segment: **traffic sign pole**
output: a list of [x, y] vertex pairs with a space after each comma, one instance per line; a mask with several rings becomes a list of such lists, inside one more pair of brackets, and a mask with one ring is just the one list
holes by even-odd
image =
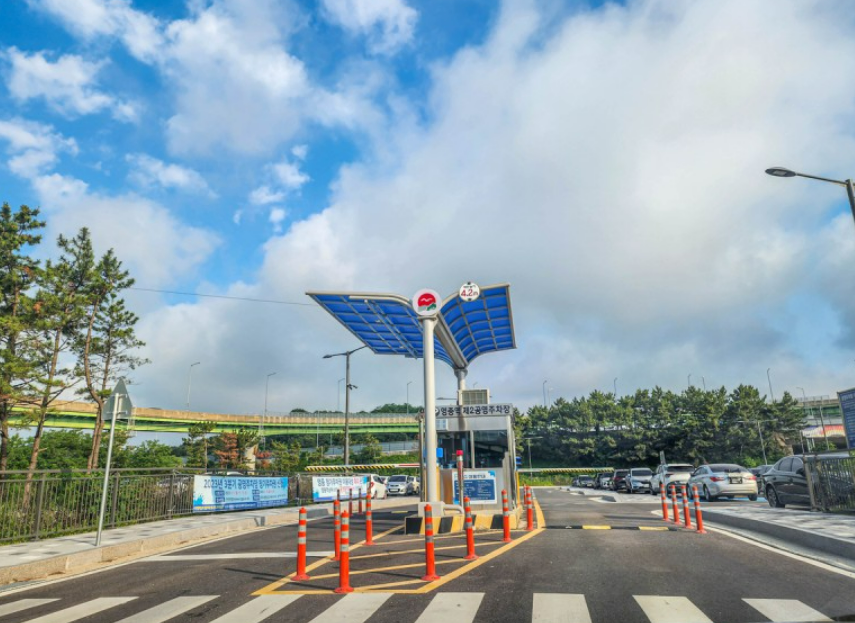
[[109, 481], [109, 476], [113, 446], [114, 438], [118, 420], [119, 406], [122, 401], [123, 395], [117, 394], [112, 402], [113, 406], [112, 412], [112, 416], [108, 446], [102, 489], [102, 493], [96, 537], [95, 546], [100, 546], [105, 515]]

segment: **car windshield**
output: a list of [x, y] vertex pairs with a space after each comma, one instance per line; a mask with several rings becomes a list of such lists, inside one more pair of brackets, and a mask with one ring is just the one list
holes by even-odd
[[688, 465], [670, 465], [667, 469], [668, 472], [673, 473], [684, 473], [688, 472], [689, 473], [694, 471], [695, 467]]
[[635, 469], [631, 470], [631, 474], [634, 476], [652, 476], [652, 472], [650, 469], [644, 468], [637, 468], [639, 469]]
[[749, 471], [745, 468], [735, 464], [714, 464], [708, 466], [710, 470], [714, 473], [737, 473], [745, 472]]
[[406, 483], [407, 479], [407, 476], [403, 475], [395, 475], [397, 476], [393, 476], [389, 479], [389, 483]]

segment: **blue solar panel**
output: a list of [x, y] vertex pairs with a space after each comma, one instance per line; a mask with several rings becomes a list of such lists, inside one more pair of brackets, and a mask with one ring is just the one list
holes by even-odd
[[[423, 339], [418, 317], [410, 305], [401, 301], [372, 299], [372, 295], [361, 295], [345, 293], [323, 294], [309, 293], [314, 299], [376, 354], [395, 354], [423, 358]], [[478, 300], [464, 303], [457, 295], [443, 306], [440, 314], [468, 365], [475, 358], [488, 352], [515, 348], [515, 342], [510, 304], [509, 285], [499, 285], [482, 289]], [[437, 336], [435, 340], [435, 357], [454, 367], [454, 363]]]

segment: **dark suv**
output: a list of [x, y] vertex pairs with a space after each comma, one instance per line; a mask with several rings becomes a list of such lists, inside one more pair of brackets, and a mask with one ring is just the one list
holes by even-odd
[[763, 476], [765, 494], [770, 507], [782, 508], [787, 504], [810, 505], [810, 500], [803, 456], [789, 456], [781, 459], [770, 468]]
[[627, 488], [626, 478], [628, 477], [630, 470], [626, 469], [619, 469], [614, 472], [612, 480], [611, 486], [614, 491], [626, 490]]

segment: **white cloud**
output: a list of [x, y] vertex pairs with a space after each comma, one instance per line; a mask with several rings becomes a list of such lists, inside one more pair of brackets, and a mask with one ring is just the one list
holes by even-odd
[[0, 140], [7, 141], [7, 153], [10, 157], [6, 164], [14, 174], [27, 178], [31, 178], [43, 172], [52, 168], [58, 159], [58, 154], [63, 152], [75, 155], [78, 151], [77, 145], [74, 139], [67, 139], [53, 131], [52, 127], [35, 122], [17, 118], [9, 120], [0, 120]]
[[83, 226], [89, 227], [100, 253], [112, 247], [140, 284], [150, 287], [164, 286], [193, 275], [220, 243], [219, 237], [209, 231], [181, 223], [167, 209], [153, 201], [133, 195], [109, 195], [91, 191], [86, 183], [78, 179], [57, 174], [37, 177], [33, 182], [37, 198], [47, 218], [49, 237], [54, 237], [59, 233], [71, 235]]
[[216, 196], [199, 173], [191, 169], [175, 164], [168, 164], [160, 160], [144, 154], [131, 154], [125, 158], [133, 168], [129, 174], [130, 179], [143, 186], [160, 186], [166, 188], [175, 188], [184, 191], [205, 194], [211, 197]]
[[29, 55], [11, 47], [5, 55], [11, 65], [8, 87], [11, 94], [19, 102], [41, 97], [54, 109], [63, 114], [71, 116], [85, 115], [110, 110], [115, 119], [122, 121], [135, 121], [137, 112], [133, 104], [120, 101], [96, 88], [97, 75], [106, 62], [88, 62], [78, 55], [63, 55], [54, 62], [45, 57], [44, 52], [37, 52]]
[[267, 186], [262, 186], [252, 191], [249, 198], [250, 202], [255, 205], [268, 205], [268, 204], [281, 202], [285, 197], [285, 193], [281, 191], [273, 191]]
[[302, 145], [297, 145], [292, 148], [291, 152], [297, 159], [301, 160], [305, 160], [308, 153], [308, 146], [304, 144], [300, 144]]
[[[533, 4], [507, 4], [484, 45], [466, 48], [433, 70], [425, 127], [403, 123], [378, 148], [375, 160], [343, 169], [328, 209], [292, 224], [267, 242], [257, 282], [233, 287], [250, 295], [300, 301], [305, 290], [344, 289], [408, 293], [425, 286], [451, 293], [463, 281], [511, 283], [519, 351], [476, 359], [469, 378], [493, 387], [496, 401], [539, 402], [542, 379], [548, 379], [557, 397], [610, 388], [615, 375], [622, 391], [659, 384], [679, 390], [690, 373], [711, 385], [765, 384], [765, 369], [772, 365], [778, 393], [797, 384], [816, 394], [851, 385], [849, 350], [828, 345], [824, 361], [815, 360], [816, 346], [792, 337], [799, 324], [811, 324], [812, 312], [790, 307], [808, 291], [812, 307], [828, 306], [832, 320], [821, 328], [823, 342], [852, 344], [852, 268], [855, 246], [844, 196], [816, 182], [773, 179], [762, 172], [775, 163], [830, 176], [847, 168], [855, 157], [852, 129], [855, 83], [839, 78], [855, 71], [855, 46], [849, 21], [815, 3], [715, 1], [685, 3], [651, 0], [578, 13], [559, 21]], [[323, 312], [251, 310], [206, 302], [167, 310], [149, 324], [156, 344], [173, 344], [179, 336], [202, 349], [212, 327], [229, 327], [210, 351], [255, 364], [240, 374], [247, 387], [232, 404], [258, 411], [253, 393], [264, 371], [276, 369], [286, 381], [274, 401], [284, 407], [329, 405], [340, 371], [319, 361], [324, 348], [354, 345], [354, 338]], [[358, 400], [367, 406], [379, 405], [421, 372], [398, 359], [366, 355], [359, 363]], [[451, 373], [439, 372], [439, 393], [454, 387]], [[223, 384], [228, 370], [211, 374]], [[269, 326], [280, 321], [274, 341]]]
[[308, 175], [299, 170], [299, 166], [295, 164], [285, 161], [271, 166], [274, 175], [278, 182], [286, 189], [292, 191], [298, 189], [311, 179]]
[[243, 209], [237, 209], [233, 214], [232, 220], [235, 225], [240, 225], [242, 219], [243, 213]]
[[282, 224], [286, 217], [286, 212], [283, 208], [279, 207], [275, 207], [270, 210], [269, 219], [270, 222], [273, 226], [274, 232], [279, 233], [282, 231]]
[[367, 37], [369, 48], [373, 53], [386, 54], [393, 53], [412, 40], [418, 13], [403, 0], [322, 0], [323, 7], [328, 20], [352, 33]]

